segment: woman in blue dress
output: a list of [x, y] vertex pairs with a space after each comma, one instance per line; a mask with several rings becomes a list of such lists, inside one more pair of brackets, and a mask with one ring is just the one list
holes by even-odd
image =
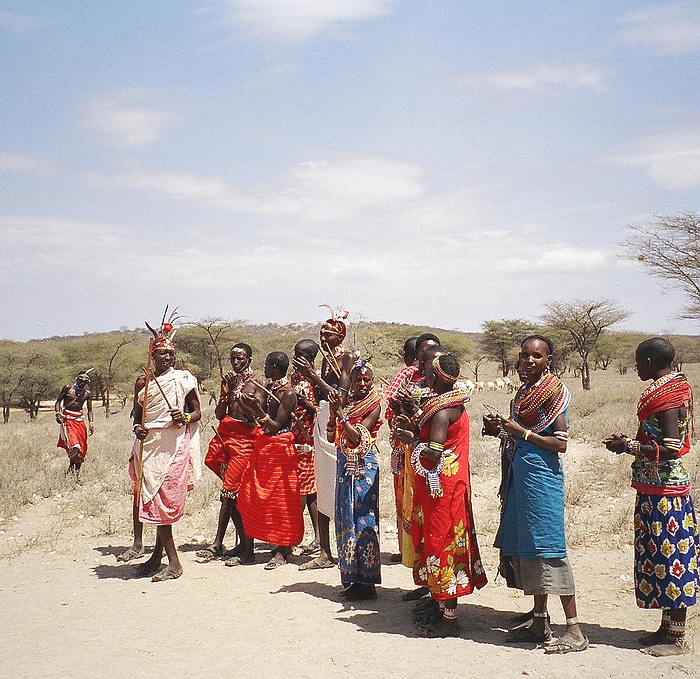
[[484, 417], [484, 433], [502, 437], [504, 461], [509, 464], [502, 489], [503, 508], [495, 544], [501, 551], [502, 563], [511, 585], [534, 597], [533, 621], [514, 630], [505, 639], [510, 642], [550, 642], [552, 638], [547, 611], [548, 595], [560, 596], [566, 619], [567, 628], [564, 635], [546, 648], [545, 653], [562, 653], [585, 650], [589, 643], [578, 625], [573, 574], [568, 560], [564, 527], [564, 492], [563, 469], [560, 455], [566, 451], [568, 438], [567, 410], [570, 399], [569, 390], [550, 370], [553, 353], [552, 344], [547, 338], [535, 335], [524, 339], [518, 359], [519, 369], [524, 382], [513, 400], [509, 419], [493, 413]]

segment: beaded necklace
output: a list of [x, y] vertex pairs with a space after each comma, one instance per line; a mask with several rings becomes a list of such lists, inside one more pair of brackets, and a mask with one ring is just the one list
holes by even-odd
[[546, 373], [533, 386], [523, 385], [518, 391], [513, 402], [512, 411], [514, 419], [523, 426], [536, 432], [546, 429], [566, 408], [570, 401], [570, 392], [560, 379], [551, 373]]

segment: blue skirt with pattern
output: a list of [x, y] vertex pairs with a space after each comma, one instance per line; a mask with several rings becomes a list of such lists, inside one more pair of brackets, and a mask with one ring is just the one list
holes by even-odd
[[649, 495], [638, 492], [635, 506], [634, 531], [635, 566], [634, 570], [636, 599], [639, 608], [674, 609], [686, 608], [695, 604], [700, 584], [698, 565], [700, 558], [700, 534], [696, 519], [691, 495], [671, 497], [660, 495]]
[[376, 447], [372, 446], [364, 458], [364, 476], [356, 476], [346, 473], [346, 459], [340, 448], [337, 449], [337, 463], [335, 513], [335, 527], [341, 582], [346, 586], [353, 583], [377, 584], [381, 583], [378, 515], [379, 489], [379, 472]]

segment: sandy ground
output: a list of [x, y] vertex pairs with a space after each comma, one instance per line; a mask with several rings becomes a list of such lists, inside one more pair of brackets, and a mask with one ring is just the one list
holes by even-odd
[[[115, 556], [131, 543], [128, 535], [101, 535], [94, 522], [79, 522], [63, 528], [52, 545], [26, 543], [22, 549], [8, 550], [7, 545], [17, 534], [32, 535], [39, 526], [51, 526], [57, 501], [48, 498], [30, 506], [0, 535], [0, 639], [0, 677], [104, 677], [189, 676], [372, 677], [481, 677], [485, 679], [516, 677], [671, 677], [700, 676], [698, 650], [680, 658], [653, 659], [639, 652], [636, 640], [644, 631], [656, 629], [659, 613], [636, 609], [631, 578], [632, 548], [574, 548], [570, 553], [579, 592], [579, 617], [592, 645], [588, 652], [546, 657], [540, 647], [504, 645], [504, 635], [514, 613], [529, 609], [531, 600], [495, 581], [496, 552], [482, 539], [482, 553], [491, 579], [486, 588], [460, 601], [461, 638], [441, 640], [420, 639], [410, 620], [410, 604], [401, 601], [401, 593], [413, 587], [409, 570], [389, 563], [389, 555], [397, 549], [394, 535], [383, 537], [383, 582], [378, 600], [353, 606], [340, 603], [338, 569], [300, 572], [297, 567], [304, 557], [274, 571], [264, 571], [265, 553], [260, 549], [257, 565], [227, 569], [221, 561], [200, 564], [194, 554], [204, 536], [189, 535], [186, 523], [175, 527], [185, 573], [179, 580], [161, 584], [137, 578], [133, 564], [117, 564]], [[558, 601], [549, 602], [555, 634], [563, 632], [564, 617]], [[692, 610], [690, 643], [700, 650], [700, 615]]]

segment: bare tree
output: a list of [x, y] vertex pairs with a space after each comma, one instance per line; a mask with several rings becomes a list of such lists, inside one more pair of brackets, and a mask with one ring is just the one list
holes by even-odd
[[486, 354], [481, 352], [477, 352], [466, 363], [468, 367], [474, 378], [474, 382], [479, 381], [479, 371], [482, 363], [488, 360], [488, 356]]
[[227, 355], [222, 356], [222, 352], [224, 352], [226, 347], [232, 340], [234, 327], [231, 323], [219, 318], [207, 318], [192, 324], [196, 327], [204, 331], [207, 337], [209, 353], [210, 371], [214, 366], [218, 367], [220, 377], [223, 378], [224, 372], [224, 359]]
[[118, 359], [119, 353], [125, 346], [133, 344], [139, 337], [139, 333], [133, 332], [117, 338], [116, 345], [110, 349], [110, 352], [106, 367], [106, 371], [104, 377], [104, 395], [105, 417], [107, 418], [111, 415], [110, 404], [110, 398], [115, 382], [116, 374], [125, 362]]
[[590, 390], [590, 376], [589, 357], [604, 330], [629, 316], [628, 312], [620, 308], [611, 300], [576, 300], [571, 302], [553, 301], [546, 304], [547, 313], [543, 315], [543, 319], [550, 329], [567, 335], [571, 338], [574, 350], [578, 353], [581, 359], [581, 374], [582, 386], [584, 390]]
[[624, 242], [626, 249], [645, 265], [650, 267], [652, 274], [677, 286], [683, 291], [688, 299], [688, 304], [682, 311], [681, 318], [698, 319], [700, 315], [700, 216], [697, 212], [677, 215], [657, 215], [651, 223], [628, 225], [633, 234]]

